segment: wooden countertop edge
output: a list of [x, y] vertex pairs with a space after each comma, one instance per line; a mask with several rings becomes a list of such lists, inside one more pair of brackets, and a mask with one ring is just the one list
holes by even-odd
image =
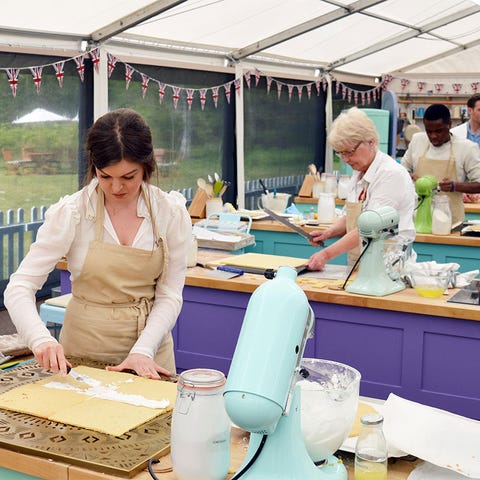
[[[456, 232], [449, 235], [417, 234], [414, 242], [422, 243], [437, 244], [465, 246], [480, 246], [480, 237], [475, 237], [461, 236], [459, 232]], [[287, 227], [274, 220], [257, 220], [252, 223], [251, 231], [257, 230], [262, 231], [269, 231], [295, 233]], [[321, 230], [327, 228], [327, 225], [313, 226], [304, 225], [302, 228], [309, 232], [316, 230]]]
[[[462, 319], [476, 321], [480, 321], [480, 309], [474, 305], [455, 304], [447, 303], [447, 296], [432, 299], [419, 296], [412, 288], [388, 296], [378, 297], [353, 294], [344, 291], [332, 290], [327, 287], [317, 288], [306, 285], [302, 287], [306, 294], [309, 301], [375, 309]], [[252, 293], [258, 286], [267, 280], [260, 275], [248, 274], [226, 280], [206, 276], [206, 271], [200, 267], [195, 267], [188, 270], [185, 285], [195, 287], [215, 289], [245, 293]], [[453, 289], [450, 296], [459, 290]]]

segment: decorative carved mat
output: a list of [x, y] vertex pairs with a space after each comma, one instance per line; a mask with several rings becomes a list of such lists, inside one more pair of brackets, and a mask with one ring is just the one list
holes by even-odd
[[[118, 437], [47, 420], [42, 418], [0, 409], [0, 447], [23, 453], [50, 458], [90, 469], [125, 477], [132, 477], [147, 466], [149, 458], [160, 456], [170, 445], [171, 412], [161, 415]], [[0, 373], [0, 394], [24, 384], [32, 383], [52, 375], [34, 361]], [[82, 365], [99, 368], [104, 368], [106, 364], [83, 359], [69, 359], [73, 366]]]

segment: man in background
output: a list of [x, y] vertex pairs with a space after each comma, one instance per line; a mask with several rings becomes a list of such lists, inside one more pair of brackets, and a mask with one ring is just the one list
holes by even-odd
[[450, 133], [451, 123], [450, 110], [444, 104], [435, 104], [429, 106], [425, 111], [423, 119], [425, 131], [414, 134], [411, 142], [401, 162], [410, 174], [413, 181], [422, 176], [431, 175], [437, 178], [440, 189], [449, 194], [453, 227], [464, 221], [464, 209], [462, 193], [480, 193], [480, 148], [473, 142]]
[[[468, 139], [480, 145], [480, 93], [476, 93], [469, 98], [467, 102], [467, 111], [469, 120], [451, 129], [452, 134]], [[463, 193], [463, 201], [469, 203], [480, 203], [480, 194], [471, 194]]]
[[467, 111], [469, 120], [451, 129], [452, 134], [468, 139], [480, 145], [480, 93], [476, 93], [469, 98], [467, 102]]

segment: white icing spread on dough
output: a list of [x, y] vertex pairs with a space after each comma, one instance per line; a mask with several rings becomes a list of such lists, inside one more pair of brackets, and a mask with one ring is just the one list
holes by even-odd
[[51, 388], [63, 390], [71, 390], [81, 394], [90, 396], [95, 398], [99, 398], [140, 406], [156, 409], [162, 409], [168, 407], [170, 402], [167, 398], [160, 401], [149, 399], [141, 395], [133, 394], [126, 394], [117, 391], [118, 387], [113, 385], [106, 386], [102, 386], [100, 381], [95, 380], [90, 377], [81, 377], [88, 381], [83, 381], [91, 387], [89, 388], [83, 389], [70, 384], [57, 381], [53, 381], [42, 385], [47, 388]]

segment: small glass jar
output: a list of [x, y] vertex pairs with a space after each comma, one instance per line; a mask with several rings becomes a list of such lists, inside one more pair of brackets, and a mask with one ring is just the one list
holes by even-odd
[[432, 206], [432, 234], [439, 235], [448, 235], [451, 233], [452, 223], [452, 216], [450, 206], [450, 202], [449, 197], [445, 194], [439, 194], [433, 197]]
[[320, 193], [319, 195], [317, 217], [319, 223], [332, 223], [335, 218], [335, 199], [333, 193]]
[[171, 436], [171, 455], [173, 470], [177, 480], [223, 480], [227, 474], [230, 462], [230, 420], [225, 410], [223, 398], [223, 391], [226, 380], [224, 374], [220, 371], [208, 369], [193, 369], [182, 372], [179, 377], [177, 397], [172, 417]]
[[376, 413], [361, 416], [361, 428], [359, 436], [356, 443], [355, 454], [355, 469], [354, 480], [387, 480], [387, 470], [388, 456], [386, 440], [383, 431], [383, 415]]
[[337, 194], [338, 198], [344, 200], [347, 198], [349, 191], [350, 179], [352, 178], [348, 175], [340, 175], [337, 187]]

